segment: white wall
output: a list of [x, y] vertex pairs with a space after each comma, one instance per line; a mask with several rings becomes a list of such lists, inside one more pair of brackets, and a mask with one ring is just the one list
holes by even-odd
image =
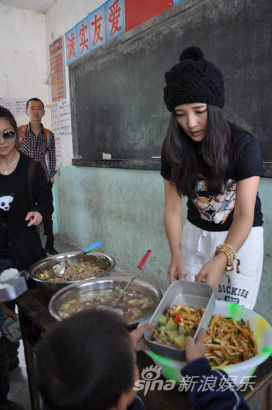
[[[8, 98], [22, 100], [26, 100], [34, 96], [38, 97], [44, 101], [46, 110], [46, 114], [43, 121], [44, 125], [51, 128], [51, 96], [50, 77], [49, 54], [49, 44], [54, 40], [62, 35], [71, 28], [89, 13], [104, 3], [105, 0], [56, 0], [46, 15], [23, 9], [4, 5], [0, 3], [0, 51], [1, 55], [0, 64], [0, 98]], [[72, 141], [70, 136], [62, 136], [60, 141], [62, 165], [70, 165], [72, 158]], [[66, 65], [66, 94], [69, 101], [69, 89], [68, 68]], [[23, 115], [16, 115], [16, 119], [19, 124], [27, 121], [27, 117], [24, 113]]]
[[[89, 13], [97, 8], [105, 2], [105, 0], [57, 0], [48, 11], [45, 17], [46, 31], [46, 47], [47, 51], [51, 42], [63, 35]], [[70, 165], [73, 156], [72, 147], [72, 141], [71, 136], [64, 136], [60, 136], [61, 161], [63, 165]], [[69, 101], [69, 87], [68, 68], [66, 64], [66, 94]], [[47, 53], [47, 64], [49, 68], [49, 53]]]
[[[34, 96], [40, 98], [44, 101], [47, 111], [44, 121], [45, 126], [50, 127], [50, 107], [51, 103], [49, 75], [48, 67], [46, 63], [46, 58], [47, 50], [46, 45], [45, 16], [34, 12], [0, 4], [0, 87], [0, 98], [15, 98], [21, 100], [26, 100]], [[27, 122], [26, 115], [16, 116], [18, 123]]]

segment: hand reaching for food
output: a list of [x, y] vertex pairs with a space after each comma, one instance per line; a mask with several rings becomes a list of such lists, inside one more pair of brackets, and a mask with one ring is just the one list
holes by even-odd
[[130, 332], [130, 336], [132, 341], [132, 344], [135, 350], [138, 351], [147, 349], [148, 347], [145, 340], [143, 336], [146, 330], [152, 330], [154, 326], [153, 324], [146, 324]]
[[205, 331], [204, 329], [200, 329], [197, 339], [195, 342], [191, 336], [187, 336], [186, 339], [186, 345], [185, 352], [187, 361], [190, 362], [205, 357], [205, 351], [206, 351], [204, 343]]

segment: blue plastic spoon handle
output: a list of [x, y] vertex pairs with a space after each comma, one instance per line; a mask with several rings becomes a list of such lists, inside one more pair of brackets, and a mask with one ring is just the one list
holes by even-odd
[[84, 253], [88, 253], [89, 252], [95, 248], [96, 248], [103, 244], [103, 241], [99, 241], [99, 242], [94, 243], [88, 247], [83, 250]]

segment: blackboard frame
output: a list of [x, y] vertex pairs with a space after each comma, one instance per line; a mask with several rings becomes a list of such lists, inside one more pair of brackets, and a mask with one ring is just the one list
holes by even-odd
[[[105, 56], [109, 53], [114, 53], [121, 46], [126, 43], [140, 41], [143, 36], [151, 30], [155, 30], [157, 26], [165, 25], [170, 20], [181, 14], [193, 9], [201, 4], [210, 3], [210, 0], [184, 0], [183, 2], [169, 9], [157, 16], [127, 32], [124, 33], [115, 39], [73, 63], [69, 67], [70, 100], [71, 104], [73, 154], [72, 165], [76, 166], [91, 167], [116, 168], [131, 169], [154, 170], [160, 170], [160, 161], [157, 159], [128, 159], [98, 160], [84, 159], [79, 156], [78, 151], [77, 126], [76, 121], [75, 86], [75, 76], [76, 70], [87, 62], [89, 64], [96, 61], [97, 59]], [[272, 160], [270, 161], [264, 161], [264, 177], [272, 177]], [[161, 154], [154, 151], [154, 156]]]

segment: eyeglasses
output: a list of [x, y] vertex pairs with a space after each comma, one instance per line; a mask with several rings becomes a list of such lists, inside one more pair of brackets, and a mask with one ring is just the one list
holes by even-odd
[[15, 131], [11, 130], [7, 130], [1, 133], [0, 131], [0, 136], [4, 137], [2, 138], [6, 140], [12, 139], [16, 137], [16, 135]]

